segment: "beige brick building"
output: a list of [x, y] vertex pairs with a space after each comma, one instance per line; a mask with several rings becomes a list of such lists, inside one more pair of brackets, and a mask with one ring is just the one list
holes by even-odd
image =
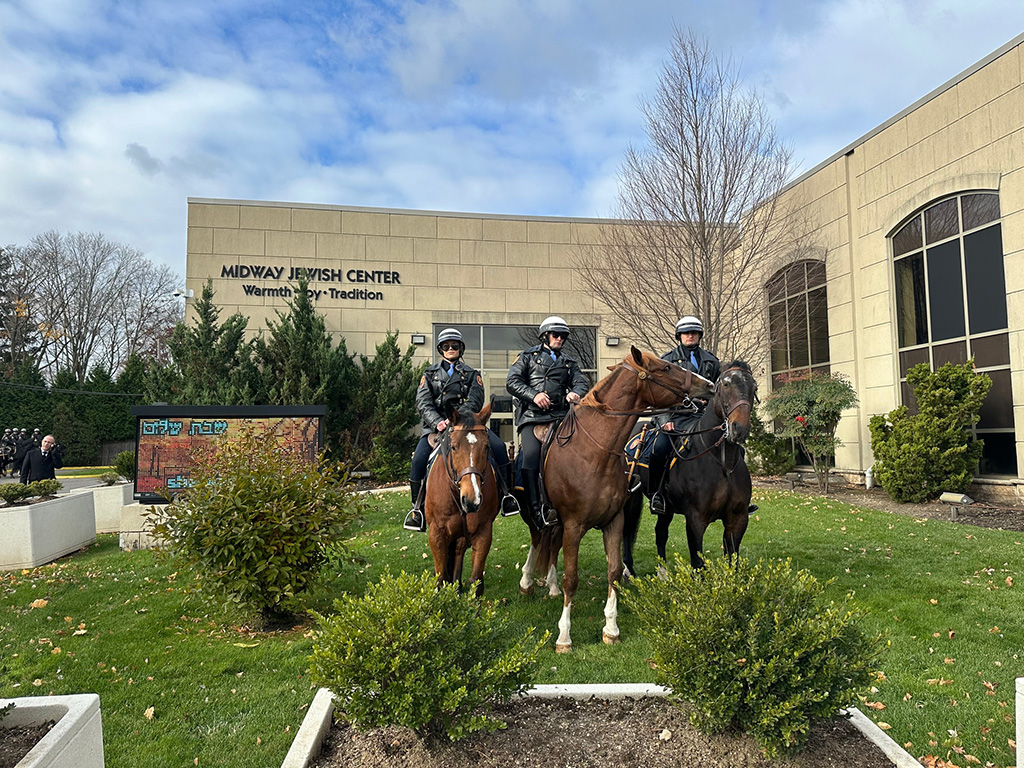
[[796, 261], [768, 282], [768, 303], [776, 341], [769, 357], [770, 374], [816, 365], [849, 375], [860, 397], [860, 408], [843, 419], [839, 434], [846, 444], [837, 457], [837, 466], [861, 471], [872, 464], [868, 420], [912, 398], [904, 379], [909, 368], [920, 361], [938, 365], [972, 359], [994, 379], [977, 432], [987, 441], [981, 471], [993, 485], [1015, 486], [1024, 464], [1024, 81], [1024, 36], [1020, 36], [800, 177], [787, 188], [783, 201], [814, 224], [821, 257]]
[[[784, 193], [784, 205], [814, 223], [813, 247], [794, 255], [789, 265], [766, 279], [765, 308], [774, 332], [762, 365], [765, 387], [785, 372], [812, 368], [846, 373], [860, 395], [861, 406], [843, 419], [837, 467], [857, 474], [872, 465], [868, 419], [909, 399], [904, 374], [914, 363], [974, 360], [995, 382], [978, 428], [987, 445], [982, 470], [988, 483], [1016, 488], [1024, 460], [1024, 34], [795, 180]], [[421, 360], [433, 359], [433, 333], [454, 324], [467, 336], [469, 362], [483, 369], [489, 391], [503, 394], [505, 374], [516, 353], [532, 342], [531, 330], [548, 314], [561, 315], [577, 330], [578, 353], [593, 377], [625, 353], [630, 339], [609, 347], [620, 336], [607, 312], [585, 291], [570, 266], [576, 243], [600, 247], [602, 220], [487, 215], [227, 200], [189, 199], [187, 287], [196, 292], [212, 277], [219, 306], [248, 315], [255, 331], [285, 305], [290, 277], [298, 267], [313, 270], [317, 304], [331, 330], [344, 336], [351, 351], [371, 352], [388, 329], [398, 329], [403, 346], [416, 337]]]
[[[620, 360], [628, 349], [628, 341], [618, 342], [571, 268], [572, 248], [599, 243], [603, 221], [579, 219], [503, 216], [228, 200], [188, 199], [187, 288], [198, 295], [208, 278], [213, 280], [215, 300], [225, 315], [238, 311], [250, 318], [249, 331], [259, 332], [285, 308], [297, 270], [308, 270], [315, 306], [324, 315], [328, 330], [344, 337], [350, 351], [371, 354], [390, 329], [400, 331], [399, 344], [418, 343], [418, 360], [436, 359], [433, 338], [438, 330], [454, 325], [462, 331], [467, 344], [466, 361], [483, 371], [488, 392], [502, 395], [508, 369], [519, 351], [535, 343], [537, 326], [552, 313], [564, 317], [574, 329], [574, 353], [593, 380], [604, 366]], [[503, 436], [510, 440], [509, 415], [500, 414]]]

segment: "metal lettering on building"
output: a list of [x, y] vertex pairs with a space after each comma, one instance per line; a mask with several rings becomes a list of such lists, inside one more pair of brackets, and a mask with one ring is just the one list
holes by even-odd
[[[282, 265], [264, 265], [222, 264], [220, 279], [294, 281], [304, 277], [311, 283], [352, 283], [366, 285], [402, 285], [400, 272], [392, 270], [345, 269], [326, 267], [286, 267]], [[371, 288], [358, 288], [344, 289], [331, 287], [325, 288], [309, 287], [306, 293], [313, 302], [321, 299], [382, 301], [385, 293]], [[269, 287], [246, 283], [241, 287], [247, 296], [279, 298], [291, 298], [294, 294], [294, 286]]]

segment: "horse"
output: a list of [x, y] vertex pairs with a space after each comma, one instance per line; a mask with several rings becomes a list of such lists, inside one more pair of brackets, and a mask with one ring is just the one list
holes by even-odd
[[551, 547], [560, 542], [564, 560], [562, 583], [563, 606], [555, 652], [571, 652], [571, 608], [578, 584], [578, 557], [582, 537], [591, 528], [602, 529], [608, 569], [608, 593], [604, 609], [605, 621], [602, 636], [606, 644], [618, 643], [620, 634], [617, 624], [618, 582], [622, 575], [623, 505], [627, 496], [625, 459], [622, 448], [639, 416], [653, 408], [666, 408], [682, 404], [689, 396], [710, 397], [713, 384], [693, 372], [632, 347], [630, 352], [618, 365], [608, 366], [611, 373], [596, 384], [557, 426], [544, 461], [544, 484], [548, 500], [558, 512], [557, 532], [537, 532], [524, 514], [531, 529], [531, 549], [528, 562], [546, 536]]
[[424, 512], [428, 527], [428, 537], [439, 585], [458, 582], [461, 592], [464, 555], [467, 549], [472, 549], [470, 586], [475, 584], [475, 596], [483, 595], [485, 562], [492, 542], [493, 524], [499, 509], [497, 486], [490, 460], [489, 443], [486, 424], [491, 414], [491, 405], [487, 404], [478, 414], [463, 413], [450, 406], [446, 409], [450, 425], [439, 441], [439, 453], [433, 462], [426, 479]]
[[[757, 399], [757, 386], [748, 363], [735, 359], [724, 368], [715, 386], [711, 406], [705, 408], [694, 429], [687, 448], [681, 453], [677, 448], [674, 461], [666, 470], [663, 489], [666, 501], [666, 513], [659, 516], [654, 530], [659, 559], [665, 560], [669, 528], [676, 509], [685, 515], [687, 540], [691, 566], [697, 570], [704, 565], [702, 553], [704, 533], [713, 521], [722, 520], [724, 553], [731, 559], [737, 554], [748, 523], [752, 486], [742, 446], [749, 434], [752, 403]], [[630, 573], [634, 575], [633, 549], [642, 512], [642, 495], [638, 489], [630, 494], [625, 506], [624, 563]]]

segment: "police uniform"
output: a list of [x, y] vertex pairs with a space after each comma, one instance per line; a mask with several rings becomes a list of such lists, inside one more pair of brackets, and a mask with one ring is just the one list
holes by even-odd
[[[534, 434], [532, 425], [554, 422], [563, 418], [569, 411], [568, 393], [574, 393], [583, 398], [591, 386], [575, 359], [562, 350], [552, 350], [545, 342], [529, 348], [518, 356], [510, 368], [505, 388], [516, 400], [515, 423], [521, 439], [522, 469], [523, 484], [531, 515], [536, 527], [544, 528], [558, 521], [540, 506], [539, 479], [541, 444]], [[549, 317], [540, 325], [540, 337], [547, 342], [549, 333], [556, 332], [568, 337], [569, 328], [561, 318]], [[533, 399], [540, 393], [546, 393], [550, 399], [550, 407], [544, 410]]]
[[[706, 403], [695, 399], [696, 411], [677, 411], [652, 417], [651, 422], [657, 429], [649, 459], [649, 489], [651, 493], [651, 512], [659, 515], [664, 512], [664, 501], [660, 492], [665, 473], [665, 466], [669, 457], [673, 451], [672, 439], [669, 433], [660, 430], [664, 424], [673, 423], [676, 430], [680, 429], [684, 422], [700, 416]], [[698, 346], [703, 337], [703, 326], [698, 318], [691, 316], [680, 318], [676, 325], [676, 338], [681, 341], [681, 333], [686, 332], [700, 332], [698, 345], [690, 349], [681, 343], [673, 349], [661, 356], [661, 359], [671, 362], [687, 370], [692, 371], [713, 382], [717, 381], [721, 372], [721, 364], [716, 355]]]
[[[465, 363], [461, 356], [455, 361], [441, 360], [428, 367], [421, 378], [415, 400], [422, 426], [419, 440], [412, 457], [410, 476], [410, 491], [413, 507], [407, 516], [403, 527], [410, 530], [425, 531], [425, 523], [420, 500], [422, 484], [425, 479], [429, 457], [432, 451], [428, 437], [437, 431], [437, 425], [446, 419], [446, 405], [450, 402], [455, 409], [467, 413], [477, 413], [483, 408], [485, 396], [481, 374]], [[508, 491], [511, 484], [509, 459], [506, 445], [492, 430], [488, 429], [490, 452], [496, 466], [496, 478], [502, 497], [502, 513], [506, 515], [519, 514], [518, 504]], [[438, 346], [445, 341], [462, 341], [461, 335], [452, 328], [440, 332]]]

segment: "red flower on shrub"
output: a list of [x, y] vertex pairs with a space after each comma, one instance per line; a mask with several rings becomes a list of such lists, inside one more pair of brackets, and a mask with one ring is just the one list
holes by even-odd
[[806, 426], [806, 418], [802, 416], [798, 416], [794, 419], [802, 425], [800, 426]]

